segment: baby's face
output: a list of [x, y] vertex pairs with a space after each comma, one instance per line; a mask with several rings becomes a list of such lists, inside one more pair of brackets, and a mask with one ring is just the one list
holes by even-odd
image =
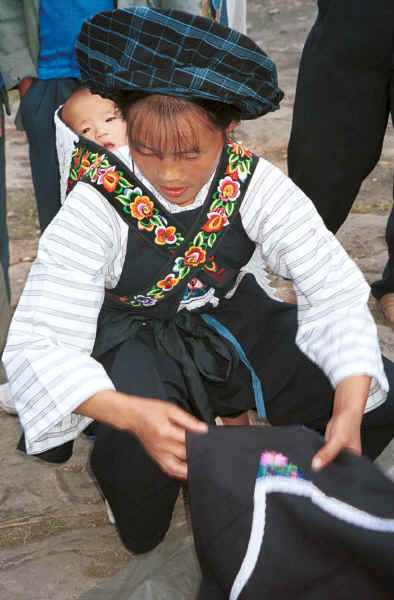
[[88, 139], [93, 141], [107, 149], [113, 151], [122, 146], [127, 145], [127, 126], [115, 104], [112, 100], [102, 98], [101, 96], [92, 94], [87, 90], [82, 90], [67, 101], [64, 106], [62, 112], [62, 117], [66, 124], [74, 130], [77, 134], [82, 135]]

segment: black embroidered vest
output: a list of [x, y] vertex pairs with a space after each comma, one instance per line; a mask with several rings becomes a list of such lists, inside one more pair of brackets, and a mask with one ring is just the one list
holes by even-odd
[[153, 195], [117, 157], [92, 142], [81, 138], [79, 145], [74, 149], [68, 192], [79, 179], [93, 186], [108, 200], [129, 227], [129, 232], [126, 258], [119, 282], [113, 290], [107, 290], [104, 308], [115, 304], [141, 316], [156, 318], [169, 318], [176, 313], [180, 302], [193, 305], [194, 300], [202, 297], [214, 287], [216, 296], [221, 297], [231, 288], [240, 269], [248, 261], [254, 250], [254, 245], [247, 236], [242, 226], [239, 209], [258, 160], [254, 155], [236, 143], [230, 142], [225, 145], [215, 174], [203, 206], [174, 214], [168, 212]]

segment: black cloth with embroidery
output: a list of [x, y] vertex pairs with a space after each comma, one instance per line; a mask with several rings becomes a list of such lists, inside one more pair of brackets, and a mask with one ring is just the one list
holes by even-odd
[[384, 476], [369, 460], [344, 451], [323, 471], [316, 473], [311, 468], [312, 457], [325, 441], [315, 433], [302, 427], [211, 428], [206, 436], [187, 433], [187, 447], [192, 523], [197, 552], [202, 572], [202, 583], [197, 600], [255, 600], [259, 598], [314, 600], [392, 600], [394, 586], [394, 483]]

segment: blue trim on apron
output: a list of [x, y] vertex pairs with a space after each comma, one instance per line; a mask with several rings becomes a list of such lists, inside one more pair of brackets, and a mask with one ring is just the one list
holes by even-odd
[[257, 412], [259, 419], [266, 418], [266, 412], [262, 390], [260, 379], [258, 377], [248, 359], [242, 347], [234, 336], [224, 325], [208, 314], [201, 314], [202, 319], [210, 326], [214, 328], [217, 332], [233, 344], [239, 355], [241, 360], [249, 370], [251, 374]]

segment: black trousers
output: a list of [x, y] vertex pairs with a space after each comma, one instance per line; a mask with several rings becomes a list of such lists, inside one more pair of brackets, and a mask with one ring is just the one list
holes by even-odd
[[[346, 0], [318, 0], [319, 14], [306, 41], [301, 60], [296, 92], [293, 120], [288, 152], [288, 167], [290, 177], [312, 200], [328, 228], [335, 233], [346, 218], [363, 181], [375, 166], [379, 159], [390, 112], [393, 119], [394, 103], [394, 64], [393, 55], [394, 5], [391, 0]], [[373, 286], [373, 294], [379, 298], [385, 293], [394, 292], [394, 217], [392, 213], [388, 221], [386, 236], [390, 256], [382, 280]]]

